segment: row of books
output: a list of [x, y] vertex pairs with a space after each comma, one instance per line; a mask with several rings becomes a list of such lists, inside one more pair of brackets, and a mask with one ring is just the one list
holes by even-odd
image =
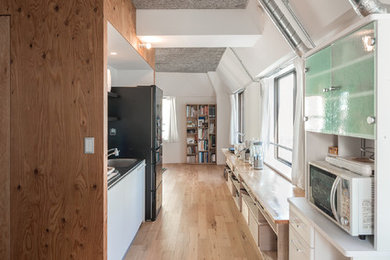
[[189, 117], [195, 117], [197, 114], [197, 106], [195, 105], [196, 106], [187, 105], [186, 108], [186, 116]]
[[197, 162], [202, 163], [208, 163], [209, 161], [209, 156], [208, 152], [199, 152], [198, 159], [199, 161]]
[[216, 113], [215, 106], [209, 106], [209, 117], [215, 117]]
[[198, 131], [198, 139], [207, 139], [208, 131], [208, 130], [203, 128], [199, 128]]
[[198, 153], [197, 152], [197, 147], [195, 146], [187, 146], [187, 154], [190, 155]]
[[199, 108], [199, 114], [202, 115], [208, 115], [209, 112], [208, 105], [201, 105]]
[[[187, 163], [210, 163], [208, 162], [215, 163], [216, 161], [216, 155], [215, 153], [211, 153], [211, 155], [209, 159], [209, 153], [207, 152], [200, 152], [196, 155], [188, 155], [187, 158]], [[210, 161], [208, 160], [210, 159]]]
[[209, 127], [209, 132], [210, 134], [214, 134], [215, 128], [215, 123], [214, 122], [210, 122]]
[[206, 121], [205, 117], [199, 117], [198, 120], [198, 127], [208, 127], [208, 123]]
[[210, 138], [209, 138], [211, 145], [211, 147], [216, 147], [216, 136], [214, 135], [210, 135]]
[[206, 140], [200, 140], [198, 143], [198, 150], [200, 151], [204, 151], [208, 150], [208, 141]]

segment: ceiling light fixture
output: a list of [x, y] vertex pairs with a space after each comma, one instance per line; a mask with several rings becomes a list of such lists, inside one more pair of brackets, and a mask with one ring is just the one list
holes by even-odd
[[152, 48], [152, 44], [150, 43], [142, 43], [138, 45], [142, 48], [151, 49]]
[[118, 54], [117, 52], [113, 51], [109, 53], [111, 54], [110, 55], [114, 56]]

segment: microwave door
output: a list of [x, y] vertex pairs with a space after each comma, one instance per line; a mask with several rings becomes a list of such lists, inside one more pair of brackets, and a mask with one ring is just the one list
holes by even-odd
[[339, 176], [338, 176], [334, 182], [331, 189], [330, 200], [331, 212], [332, 210], [333, 218], [338, 222], [340, 222], [339, 218], [338, 209], [337, 201], [338, 195], [340, 198], [340, 194], [337, 194], [337, 193], [341, 179]]
[[338, 207], [337, 202], [337, 197], [338, 195], [335, 191], [333, 196], [331, 196], [333, 191], [335, 187], [336, 188], [335, 184], [337, 176], [323, 170], [314, 166], [310, 166], [310, 200], [314, 205], [331, 218], [335, 220], [334, 213], [333, 215], [332, 204], [335, 209]]

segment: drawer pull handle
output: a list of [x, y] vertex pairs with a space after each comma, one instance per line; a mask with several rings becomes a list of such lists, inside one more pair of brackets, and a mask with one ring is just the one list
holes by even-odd
[[294, 246], [296, 251], [299, 253], [301, 253], [303, 250], [299, 248], [296, 244], [292, 238], [290, 241], [293, 246]]

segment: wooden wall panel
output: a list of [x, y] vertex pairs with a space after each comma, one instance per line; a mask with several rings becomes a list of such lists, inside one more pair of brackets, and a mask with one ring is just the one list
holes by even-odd
[[138, 52], [148, 63], [154, 70], [155, 67], [155, 50], [153, 49], [147, 50], [149, 49], [138, 47], [141, 42], [136, 35], [136, 10], [131, 0], [104, 0], [104, 15], [107, 20], [121, 33], [123, 37], [127, 39], [131, 44]]
[[[105, 259], [105, 207], [104, 203], [106, 194], [104, 148], [105, 139], [104, 114], [106, 110], [104, 85], [103, 0], [9, 0], [11, 19], [11, 180], [10, 188], [11, 200], [11, 259]], [[83, 153], [83, 139], [88, 136], [95, 136], [95, 154], [87, 155]]]
[[10, 259], [10, 193], [9, 189], [10, 181], [10, 16], [0, 16], [0, 76], [0, 259]]

